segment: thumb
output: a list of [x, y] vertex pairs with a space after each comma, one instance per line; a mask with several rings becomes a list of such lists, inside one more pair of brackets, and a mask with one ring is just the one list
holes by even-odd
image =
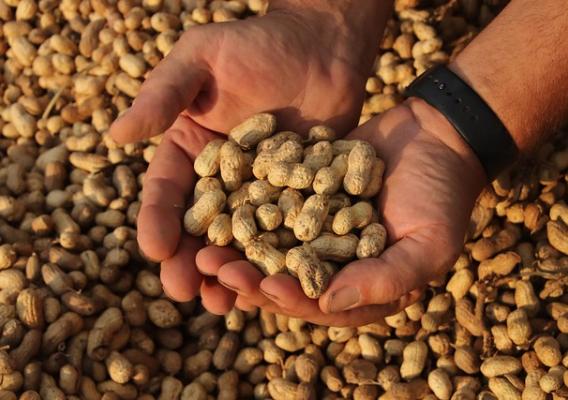
[[323, 313], [333, 313], [368, 305], [386, 304], [398, 301], [402, 297], [419, 288], [423, 287], [434, 277], [451, 266], [454, 260], [458, 255], [459, 248], [452, 243], [444, 247], [443, 238], [449, 235], [440, 232], [436, 233], [432, 229], [427, 233], [414, 233], [404, 237], [386, 250], [379, 258], [362, 259], [351, 263], [341, 270], [334, 278], [328, 289], [319, 300], [319, 306]]
[[181, 112], [190, 106], [199, 93], [209, 76], [204, 62], [193, 59], [187, 55], [196, 52], [183, 42], [184, 38], [187, 42], [190, 37], [184, 36], [167, 56], [150, 74], [142, 86], [139, 93], [130, 108], [113, 123], [109, 131], [112, 138], [120, 144], [137, 141], [154, 136], [163, 132], [171, 126]]

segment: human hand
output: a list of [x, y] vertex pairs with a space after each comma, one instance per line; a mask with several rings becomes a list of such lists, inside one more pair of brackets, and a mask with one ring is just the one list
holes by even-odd
[[[208, 264], [207, 273], [217, 275], [219, 282], [237, 292], [236, 304], [240, 307], [260, 306], [270, 311], [285, 314], [320, 324], [337, 326], [348, 325], [359, 326], [399, 311], [418, 299], [424, 286], [431, 280], [445, 273], [457, 258], [461, 249], [471, 209], [486, 179], [479, 161], [445, 118], [422, 100], [412, 99], [380, 116], [371, 120], [351, 133], [347, 137], [365, 139], [375, 146], [378, 156], [386, 162], [386, 173], [377, 204], [388, 232], [390, 245], [379, 258], [354, 261], [341, 270], [334, 277], [326, 293], [318, 300], [307, 299], [295, 278], [283, 274], [265, 277], [245, 260], [231, 261], [224, 264]], [[209, 247], [198, 252], [198, 260], [209, 259], [215, 254], [233, 254], [226, 250]]]
[[[195, 268], [195, 254], [204, 245], [201, 241], [182, 234], [180, 221], [186, 203], [195, 183], [193, 160], [206, 143], [251, 115], [263, 111], [273, 111], [283, 123], [278, 129], [292, 129], [300, 133], [316, 123], [328, 124], [340, 132], [346, 132], [356, 124], [363, 98], [363, 87], [376, 52], [364, 47], [377, 41], [354, 37], [360, 34], [348, 24], [374, 27], [370, 34], [378, 37], [384, 23], [362, 24], [355, 18], [350, 21], [336, 21], [337, 15], [322, 7], [306, 10], [300, 1], [291, 11], [283, 7], [271, 11], [264, 17], [232, 22], [193, 27], [184, 34], [171, 52], [148, 77], [132, 107], [111, 126], [110, 134], [119, 143], [141, 140], [166, 131], [146, 174], [144, 182], [142, 206], [138, 218], [138, 240], [142, 252], [153, 260], [162, 261], [161, 277], [165, 291], [175, 300], [186, 301], [200, 293], [205, 306], [214, 312], [223, 313], [234, 304], [234, 293], [219, 285], [214, 277], [206, 278]], [[221, 259], [226, 262], [240, 256], [231, 252], [231, 259]], [[376, 8], [376, 1], [366, 2]]]

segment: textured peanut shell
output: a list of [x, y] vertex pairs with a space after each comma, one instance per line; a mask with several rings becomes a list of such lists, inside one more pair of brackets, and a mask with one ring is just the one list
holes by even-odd
[[105, 360], [105, 362], [110, 378], [115, 382], [121, 384], [127, 383], [130, 379], [133, 373], [133, 366], [131, 362], [125, 357], [121, 354], [116, 351], [112, 351], [109, 355]]
[[462, 346], [457, 348], [454, 353], [454, 360], [458, 368], [468, 374], [474, 374], [478, 372], [480, 366], [479, 355], [473, 348], [469, 347]]
[[212, 360], [213, 364], [217, 369], [222, 370], [226, 369], [231, 366], [234, 361], [236, 356], [239, 349], [240, 342], [239, 337], [236, 333], [232, 332], [226, 332], [221, 338], [213, 354]]
[[282, 272], [286, 269], [286, 258], [284, 254], [263, 240], [252, 240], [245, 245], [245, 254], [248, 260], [259, 268], [267, 276]]
[[112, 165], [106, 157], [102, 155], [90, 153], [74, 152], [69, 156], [69, 160], [72, 165], [77, 168], [82, 169], [86, 171], [91, 173], [95, 173], [100, 171]]
[[269, 203], [278, 199], [282, 189], [274, 186], [267, 181], [263, 180], [257, 180], [250, 183], [248, 187], [248, 195], [250, 203], [256, 206], [259, 206], [266, 203]]
[[340, 188], [347, 170], [348, 162], [348, 154], [338, 154], [333, 160], [330, 166], [324, 167], [318, 170], [313, 181], [313, 189], [317, 194], [332, 195], [336, 193]]
[[472, 246], [471, 253], [472, 257], [477, 261], [483, 261], [502, 251], [511, 247], [521, 238], [521, 231], [519, 227], [510, 224], [490, 238], [481, 238]]
[[43, 300], [39, 293], [36, 289], [32, 289], [28, 288], [21, 291], [17, 298], [16, 305], [16, 309], [19, 319], [28, 327], [33, 329], [43, 327], [45, 320], [44, 321], [43, 304]]
[[320, 141], [312, 146], [308, 147], [304, 150], [304, 159], [303, 164], [308, 167], [312, 169], [313, 171], [317, 171], [322, 168], [329, 166], [333, 159], [333, 151], [331, 143], [327, 141]]
[[251, 149], [264, 139], [268, 138], [276, 129], [276, 119], [274, 115], [267, 113], [261, 113], [252, 116], [233, 128], [229, 133], [229, 138], [233, 140], [245, 149]]
[[496, 395], [498, 399], [517, 400], [521, 400], [521, 395], [520, 391], [513, 386], [506, 378], [497, 377], [489, 379], [488, 385], [490, 390]]
[[567, 369], [563, 365], [559, 365], [549, 369], [547, 374], [544, 375], [539, 381], [539, 385], [542, 390], [547, 393], [551, 393], [560, 389], [563, 385], [563, 375]]
[[258, 240], [261, 240], [266, 242], [275, 248], [279, 248], [280, 244], [278, 235], [274, 232], [267, 231], [269, 232], [264, 232], [260, 233], [257, 237]]
[[504, 276], [510, 273], [514, 268], [521, 261], [521, 257], [517, 253], [510, 251], [511, 252], [502, 253], [498, 255], [492, 259], [485, 260], [480, 263], [478, 267], [478, 273], [479, 279], [485, 279], [492, 275]]
[[244, 176], [243, 177], [247, 164], [247, 160], [244, 154], [236, 143], [228, 141], [223, 144], [220, 149], [220, 174], [226, 190], [230, 192], [237, 190], [242, 184]]
[[452, 294], [453, 297], [456, 301], [462, 298], [466, 295], [473, 284], [475, 280], [473, 273], [471, 270], [464, 268], [456, 271], [449, 280], [446, 286], [446, 291]]
[[200, 236], [204, 234], [213, 220], [224, 208], [226, 200], [226, 195], [220, 190], [204, 193], [190, 209], [184, 214], [184, 226], [186, 231], [193, 236]]
[[385, 248], [387, 237], [387, 232], [383, 225], [376, 223], [371, 223], [362, 230], [356, 251], [357, 258], [361, 259], [366, 258], [374, 258], [379, 256]]
[[516, 306], [525, 310], [530, 317], [534, 317], [538, 312], [540, 308], [540, 301], [534, 290], [532, 283], [528, 279], [527, 281], [521, 280], [516, 282], [515, 287], [515, 295], [514, 295]]
[[309, 243], [321, 260], [340, 262], [346, 262], [355, 258], [357, 246], [359, 241], [356, 235], [350, 234], [339, 236], [332, 233], [323, 233], [314, 240]]
[[434, 393], [438, 399], [445, 400], [449, 400], [452, 394], [453, 390], [453, 386], [447, 372], [440, 368], [437, 368], [429, 373], [428, 378], [428, 384], [430, 388]]
[[110, 350], [108, 346], [114, 334], [119, 331], [123, 324], [124, 320], [121, 310], [115, 307], [111, 307], [103, 312], [96, 321], [93, 327], [89, 332], [87, 344], [87, 353], [91, 359], [100, 361], [105, 359]]
[[532, 328], [527, 314], [524, 309], [518, 309], [513, 311], [508, 315], [506, 323], [507, 323], [507, 332], [510, 339], [517, 345], [521, 346], [527, 344], [532, 334]]
[[281, 378], [276, 378], [268, 381], [268, 391], [271, 397], [275, 400], [286, 400], [295, 399], [298, 386], [299, 385], [295, 383]]
[[232, 220], [230, 215], [223, 213], [217, 215], [208, 228], [207, 234], [209, 243], [218, 246], [226, 246], [230, 244], [233, 238], [232, 227]]
[[257, 235], [258, 231], [254, 216], [255, 209], [251, 204], [246, 204], [239, 207], [233, 212], [232, 219], [232, 230], [234, 238], [245, 245]]
[[301, 136], [294, 132], [290, 131], [283, 131], [275, 134], [268, 138], [263, 140], [257, 145], [256, 150], [257, 154], [264, 152], [268, 152], [273, 151], [277, 149], [285, 142], [291, 140], [299, 143], [303, 142]]
[[310, 241], [316, 239], [319, 235], [328, 212], [329, 204], [327, 197], [325, 196], [315, 194], [309, 197], [304, 203], [301, 211], [294, 224], [294, 233], [297, 239], [304, 241]]
[[494, 208], [489, 208], [485, 207], [478, 203], [477, 203], [473, 210], [470, 218], [468, 230], [467, 237], [475, 239], [479, 237], [484, 229], [487, 227], [492, 220], [495, 212]]
[[218, 190], [222, 190], [222, 185], [220, 181], [216, 178], [212, 177], [203, 177], [196, 182], [194, 190], [194, 201], [196, 201], [205, 193], [214, 191]]
[[292, 353], [305, 348], [311, 341], [310, 335], [305, 331], [300, 331], [296, 332], [291, 331], [287, 332], [282, 332], [277, 335], [274, 342], [277, 347], [287, 352], [291, 352]]
[[315, 252], [307, 243], [303, 245], [293, 248], [288, 251], [286, 255], [286, 265], [289, 271], [298, 277], [302, 288], [307, 297], [314, 299], [319, 298], [328, 287], [331, 276], [330, 272], [326, 266], [320, 261]]
[[281, 248], [288, 249], [296, 245], [298, 242], [292, 231], [283, 227], [280, 227], [274, 231], [278, 239], [278, 246]]
[[499, 355], [487, 359], [482, 362], [480, 369], [481, 372], [485, 377], [490, 378], [510, 374], [515, 374], [521, 371], [522, 367], [521, 363], [519, 359], [511, 356]]
[[[566, 224], [568, 224], [568, 205], [561, 203], [556, 203], [550, 208], [549, 215], [551, 220], [556, 221], [560, 219], [561, 220]], [[566, 151], [566, 154], [568, 154], [568, 151]]]
[[334, 232], [339, 235], [345, 235], [355, 228], [362, 229], [370, 223], [373, 217], [373, 206], [369, 203], [365, 201], [361, 201], [350, 207], [347, 207], [340, 210], [335, 214], [332, 226]]
[[376, 196], [382, 188], [384, 171], [385, 171], [385, 165], [383, 161], [379, 158], [375, 158], [372, 169], [370, 175], [370, 179], [365, 190], [360, 194], [360, 198], [370, 198]]
[[418, 377], [422, 372], [425, 366], [428, 353], [428, 347], [423, 341], [415, 341], [408, 344], [403, 351], [403, 361], [400, 367], [401, 378], [409, 380]]
[[278, 206], [281, 210], [283, 214], [283, 222], [285, 227], [293, 229], [296, 219], [298, 215], [301, 211], [304, 203], [304, 198], [302, 194], [298, 191], [294, 189], [288, 188], [282, 191], [278, 200]]
[[50, 355], [56, 350], [58, 346], [70, 337], [77, 334], [82, 330], [84, 323], [83, 319], [78, 314], [71, 312], [66, 312], [55, 321], [48, 326], [42, 338], [42, 350], [45, 355]]
[[314, 178], [314, 171], [309, 167], [303, 164], [297, 163], [276, 162], [270, 167], [267, 178], [271, 185], [278, 187], [288, 187], [299, 190], [309, 188]]
[[275, 162], [300, 163], [301, 161], [303, 153], [303, 148], [301, 144], [294, 140], [288, 140], [275, 150], [267, 151], [258, 154], [253, 163], [252, 170], [254, 176], [258, 179], [265, 179], [267, 176], [270, 169]]
[[276, 229], [281, 224], [283, 219], [282, 214], [280, 210], [277, 205], [268, 203], [267, 204], [263, 204], [257, 208], [255, 213], [258, 226], [262, 229], [266, 231], [271, 231]]
[[330, 127], [325, 125], [317, 125], [310, 128], [308, 132], [308, 141], [311, 143], [323, 141], [327, 141], [331, 142], [334, 141], [337, 136], [336, 132]]
[[351, 206], [351, 200], [349, 196], [347, 194], [343, 193], [337, 193], [329, 197], [329, 214], [334, 214], [342, 208]]
[[371, 172], [376, 158], [375, 155], [375, 151], [371, 145], [363, 142], [358, 142], [353, 148], [349, 154], [348, 163], [348, 169], [344, 179], [344, 188], [346, 192], [352, 195], [359, 195], [365, 191], [371, 179]]
[[556, 221], [551, 221], [547, 223], [547, 234], [549, 243], [556, 249], [566, 255], [568, 255], [568, 225], [559, 219]]
[[470, 302], [466, 299], [462, 299], [456, 302], [455, 312], [456, 318], [459, 324], [463, 326], [468, 332], [477, 337], [482, 336], [483, 332], [483, 322], [474, 314], [473, 309]]
[[181, 313], [177, 309], [170, 301], [163, 299], [155, 300], [148, 304], [147, 309], [148, 319], [155, 325], [160, 328], [172, 328], [177, 326], [181, 323], [182, 317]]
[[335, 140], [332, 144], [333, 153], [334, 155], [343, 154], [349, 154], [354, 147], [359, 143], [362, 141], [356, 140], [352, 140], [338, 139], [340, 140]]
[[535, 351], [538, 358], [545, 366], [549, 367], [553, 367], [559, 364], [562, 360], [562, 354], [560, 348], [559, 342], [555, 338], [551, 336], [542, 336], [535, 341], [533, 345]]
[[255, 347], [244, 347], [246, 348], [241, 348], [237, 355], [233, 364], [233, 368], [240, 374], [246, 374], [250, 373], [253, 369], [263, 361], [263, 352], [259, 348]]
[[244, 182], [240, 188], [233, 192], [231, 192], [227, 198], [227, 205], [230, 210], [233, 211], [237, 208], [249, 202], [250, 202], [249, 195], [249, 190], [251, 183], [249, 182]]

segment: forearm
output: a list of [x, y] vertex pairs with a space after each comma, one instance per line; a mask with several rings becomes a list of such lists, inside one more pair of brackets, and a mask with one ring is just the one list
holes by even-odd
[[337, 56], [349, 62], [354, 62], [362, 69], [364, 73], [368, 74], [378, 50], [378, 45], [383, 34], [386, 22], [391, 15], [393, 6], [393, 0], [271, 0], [269, 12], [278, 12], [293, 13], [301, 17], [304, 22], [311, 25], [321, 39], [321, 46], [331, 46], [338, 51]]
[[568, 18], [565, 0], [513, 0], [499, 15], [456, 59], [449, 67], [460, 76], [490, 105], [508, 129], [521, 153], [530, 153], [536, 145], [549, 135], [568, 118], [568, 48], [565, 37], [568, 27]]

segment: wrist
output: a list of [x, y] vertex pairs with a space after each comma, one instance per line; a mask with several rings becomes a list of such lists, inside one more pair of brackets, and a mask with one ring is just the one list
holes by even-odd
[[410, 110], [421, 129], [455, 153], [463, 162], [463, 175], [472, 186], [471, 189], [479, 193], [488, 182], [483, 166], [470, 146], [461, 136], [443, 114], [423, 100], [415, 97], [411, 97], [404, 102]]
[[313, 44], [321, 49], [330, 51], [334, 53], [334, 57], [356, 68], [362, 76], [366, 79], [372, 67], [381, 37], [382, 37], [387, 20], [391, 14], [393, 6], [393, 0], [271, 0], [268, 11], [269, 14], [278, 14], [291, 16], [297, 21], [310, 29], [313, 34]]

